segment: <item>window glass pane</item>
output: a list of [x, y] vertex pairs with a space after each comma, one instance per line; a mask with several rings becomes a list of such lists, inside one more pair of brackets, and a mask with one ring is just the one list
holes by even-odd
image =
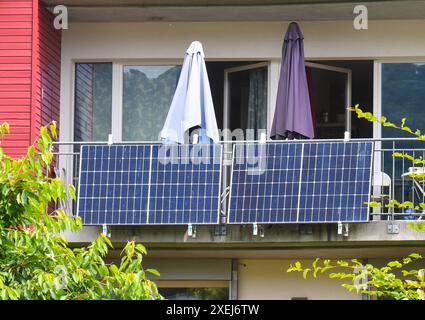
[[229, 288], [159, 288], [159, 292], [167, 299], [172, 300], [229, 300]]
[[[414, 131], [417, 129], [421, 130], [422, 134], [425, 132], [425, 124], [423, 120], [425, 117], [425, 63], [390, 63], [386, 64], [382, 64], [382, 115], [387, 117], [389, 121], [399, 125], [402, 118], [406, 118], [406, 125]], [[384, 151], [382, 155], [383, 171], [389, 175], [394, 181], [393, 189], [395, 194], [395, 199], [401, 202], [409, 200], [416, 204], [423, 201], [423, 195], [418, 190], [412, 179], [405, 175], [413, 165], [411, 161], [399, 157], [395, 158], [392, 155], [394, 151], [405, 152], [415, 157], [425, 157], [424, 149], [425, 143], [421, 141], [398, 141], [396, 142], [387, 142], [382, 144], [384, 148], [389, 151]], [[397, 129], [386, 127], [382, 127], [382, 136], [386, 138], [398, 137], [414, 138], [412, 135]], [[409, 208], [404, 210], [404, 212], [410, 212], [413, 210]], [[408, 215], [400, 218], [409, 218]], [[399, 213], [402, 209], [396, 209]], [[414, 166], [422, 166], [418, 164]]]
[[112, 63], [77, 63], [75, 73], [75, 94], [74, 129], [74, 141], [107, 141], [108, 135], [111, 131], [112, 94]]
[[[402, 118], [407, 117], [406, 125], [414, 130], [419, 129], [424, 132], [425, 124], [423, 120], [425, 117], [425, 63], [397, 63], [395, 64], [382, 64], [382, 115], [387, 116], [389, 120], [398, 124]], [[412, 137], [412, 136], [399, 130], [395, 130], [391, 128], [383, 127], [382, 132], [383, 137]]]
[[149, 66], [124, 66], [123, 85], [123, 110], [122, 141], [137, 141], [150, 140], [157, 141], [161, 130], [164, 124], [177, 84], [180, 74], [181, 66], [171, 65], [153, 65]]

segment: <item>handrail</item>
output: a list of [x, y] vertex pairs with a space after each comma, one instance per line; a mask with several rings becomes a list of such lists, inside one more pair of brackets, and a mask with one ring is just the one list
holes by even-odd
[[[338, 139], [325, 139], [285, 140], [267, 140], [263, 141], [257, 140], [235, 140], [219, 141], [218, 144], [229, 144], [238, 143], [242, 144], [253, 143], [313, 143], [343, 142], [390, 142], [417, 141], [421, 141], [416, 138], [355, 138], [350, 140]], [[105, 145], [109, 143], [106, 141], [54, 141], [53, 144], [56, 145]], [[162, 141], [121, 141], [119, 142], [113, 142], [112, 145], [125, 145], [148, 144], [162, 144]]]

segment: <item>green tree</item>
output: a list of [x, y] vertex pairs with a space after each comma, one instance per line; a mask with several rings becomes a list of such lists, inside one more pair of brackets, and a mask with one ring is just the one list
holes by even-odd
[[[301, 272], [305, 280], [309, 274], [316, 278], [319, 272], [326, 274], [331, 278], [343, 280], [342, 286], [348, 290], [373, 296], [397, 299], [418, 300], [425, 300], [425, 269], [416, 269], [409, 266], [412, 262], [425, 260], [420, 254], [413, 253], [403, 259], [389, 262], [384, 267], [378, 267], [368, 263], [364, 265], [356, 259], [348, 260], [340, 260], [334, 261], [327, 259], [315, 259], [310, 268], [303, 267], [300, 261], [290, 265], [287, 272]], [[425, 134], [418, 129], [414, 131], [406, 125], [406, 118], [402, 119], [399, 125], [389, 122], [386, 117], [376, 117], [372, 113], [362, 111], [357, 104], [351, 111], [356, 113], [358, 118], [366, 119], [367, 121], [380, 123], [382, 126], [401, 130], [415, 137], [421, 141], [425, 141]], [[392, 198], [385, 206], [388, 208], [412, 208], [415, 210], [425, 210], [425, 203], [421, 203], [415, 204], [410, 201], [406, 201], [401, 203]], [[416, 165], [425, 166], [425, 160], [421, 157], [413, 157], [411, 154], [403, 152], [396, 152], [391, 156], [403, 158], [411, 162], [414, 167]], [[420, 232], [425, 232], [425, 224], [418, 222], [410, 222], [409, 227]], [[421, 182], [425, 182], [425, 174], [413, 172], [409, 176]], [[367, 204], [372, 207], [378, 207], [382, 205], [377, 202], [368, 202]]]
[[[16, 159], [8, 157], [0, 147], [0, 299], [162, 299], [155, 284], [147, 278], [146, 272], [159, 275], [157, 271], [152, 269], [143, 270], [142, 261], [146, 251], [143, 245], [130, 242], [124, 247], [120, 264], [107, 264], [104, 259], [112, 246], [110, 240], [102, 234], [86, 248], [70, 248], [62, 232], [68, 230], [75, 232], [82, 228], [81, 218], [68, 216], [61, 208], [48, 213], [49, 205], [67, 199], [67, 189], [58, 177], [48, 177], [53, 158], [52, 147], [52, 137], [56, 139], [56, 122], [41, 128], [40, 135], [36, 142], [28, 148], [26, 156]], [[0, 126], [1, 139], [9, 130], [9, 124], [5, 123]], [[75, 200], [75, 188], [69, 184], [68, 191], [71, 197]]]
[[383, 267], [377, 267], [370, 263], [364, 264], [357, 259], [332, 261], [327, 259], [316, 259], [309, 268], [303, 267], [299, 261], [289, 267], [287, 272], [301, 272], [305, 280], [311, 274], [315, 279], [319, 273], [326, 274], [331, 278], [343, 280], [342, 286], [351, 292], [353, 291], [371, 296], [376, 296], [380, 298], [391, 298], [399, 300], [403, 299], [412, 300], [425, 300], [425, 269], [419, 269], [409, 268], [409, 264], [418, 260], [424, 260], [421, 255], [413, 253], [399, 261], [396, 260], [389, 262]]

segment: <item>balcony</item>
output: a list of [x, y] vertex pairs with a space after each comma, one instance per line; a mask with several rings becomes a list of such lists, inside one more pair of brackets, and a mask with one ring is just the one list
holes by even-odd
[[[422, 216], [425, 212], [408, 208], [387, 208], [390, 199], [395, 199], [400, 202], [410, 201], [416, 206], [425, 201], [425, 182], [409, 178], [408, 173], [423, 170], [424, 166], [415, 165], [409, 160], [405, 158], [393, 157], [393, 153], [407, 153], [413, 156], [414, 158], [425, 157], [425, 146], [420, 148], [415, 146], [419, 143], [415, 139], [399, 138], [384, 138], [380, 139], [354, 139], [350, 141], [357, 142], [374, 142], [371, 200], [383, 204], [378, 208], [371, 208], [370, 216], [371, 220], [421, 220]], [[80, 155], [79, 149], [81, 145], [89, 145], [104, 146], [109, 144], [102, 142], [59, 142], [55, 143], [56, 171], [66, 182], [73, 183], [77, 188], [78, 186]], [[342, 142], [345, 140], [331, 139], [325, 139], [321, 140], [295, 140], [292, 142], [301, 142], [306, 144], [315, 143], [327, 143]], [[224, 150], [224, 158], [232, 155], [233, 146], [236, 142], [223, 142]], [[114, 145], [142, 145], [151, 144], [156, 142], [125, 142], [121, 143], [114, 143]], [[222, 182], [222, 191], [229, 187], [228, 182]], [[402, 147], [403, 144], [408, 144], [416, 147]], [[244, 141], [243, 143], [251, 142], [258, 143], [260, 141]], [[291, 143], [291, 141], [282, 141], [282, 143]], [[67, 152], [64, 149], [72, 150]], [[227, 199], [222, 199], [223, 203]], [[71, 206], [75, 208], [75, 204]]]
[[[347, 239], [352, 243], [368, 241], [370, 245], [383, 241], [388, 242], [406, 240], [405, 244], [415, 243], [424, 236], [407, 228], [410, 221], [422, 220], [424, 212], [416, 208], [424, 199], [424, 182], [415, 180], [409, 177], [409, 172], [416, 170], [423, 170], [423, 165], [415, 166], [407, 158], [393, 157], [393, 153], [408, 153], [415, 157], [425, 157], [425, 149], [415, 139], [395, 138], [383, 138], [381, 139], [352, 139], [351, 142], [373, 142], [373, 165], [371, 181], [370, 200], [382, 205], [378, 207], [369, 208], [369, 218], [367, 222], [347, 223], [327, 223], [320, 221], [309, 223], [242, 223], [235, 225], [226, 224], [226, 215], [229, 198], [230, 179], [221, 179], [221, 216], [218, 225], [192, 225], [188, 234], [188, 225], [112, 225], [108, 227], [116, 244], [124, 242], [130, 238], [164, 248], [173, 248], [180, 245], [199, 248], [219, 247], [221, 251], [236, 246], [269, 246], [272, 242], [274, 247], [289, 246], [320, 246], [335, 242], [339, 245], [347, 245]], [[65, 181], [78, 186], [80, 162], [80, 146], [85, 145], [106, 146], [106, 142], [57, 142], [55, 146], [56, 167], [55, 172]], [[76, 235], [70, 235], [70, 242], [83, 243], [93, 238], [102, 230], [102, 226], [86, 226], [83, 231]], [[222, 172], [230, 171], [230, 165], [233, 152], [234, 142], [223, 142], [223, 153]], [[283, 144], [299, 143], [308, 144], [317, 144], [342, 143], [344, 140], [322, 140], [282, 141]], [[400, 202], [411, 201], [413, 208], [386, 207], [391, 199], [396, 199]], [[61, 204], [69, 214], [76, 214], [76, 204], [71, 202]], [[141, 145], [152, 144], [152, 142], [126, 142], [113, 145]], [[274, 143], [268, 140], [265, 145]], [[237, 143], [249, 143], [249, 140]]]

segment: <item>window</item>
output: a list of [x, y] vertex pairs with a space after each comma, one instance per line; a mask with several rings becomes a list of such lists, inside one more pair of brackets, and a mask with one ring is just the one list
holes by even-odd
[[[384, 63], [382, 66], [382, 115], [387, 116], [389, 120], [397, 123], [406, 116], [407, 120], [406, 124], [414, 130], [419, 129], [424, 132], [425, 128], [423, 120], [425, 117], [425, 63]], [[382, 132], [382, 137], [410, 137], [412, 136], [399, 130], [383, 127]]]
[[[226, 69], [225, 74], [227, 77], [227, 90], [228, 94], [227, 99], [227, 120], [224, 126], [231, 130], [240, 129], [244, 130], [247, 139], [259, 139], [262, 132], [266, 132], [267, 126], [267, 86], [268, 66], [264, 63], [245, 65]], [[247, 130], [253, 130], [252, 134], [249, 136]]]
[[182, 258], [178, 259], [172, 258], [147, 258], [144, 262], [145, 268], [152, 268], [158, 270], [161, 274], [160, 278], [152, 274], [147, 276], [156, 283], [161, 294], [168, 299], [200, 299], [204, 300], [211, 299], [225, 300], [230, 299], [230, 288], [232, 276], [232, 259], [210, 258]]
[[162, 295], [169, 300], [229, 300], [229, 281], [217, 281], [206, 280], [202, 281], [186, 280], [187, 281], [177, 280], [171, 281], [157, 280], [158, 289], [161, 295]]
[[[122, 83], [118, 83], [114, 77], [112, 63], [77, 63], [75, 67], [75, 93], [74, 98], [75, 102], [74, 117], [74, 141], [107, 141], [110, 133], [121, 132], [121, 141], [141, 141], [152, 140], [157, 141], [168, 112], [180, 74], [181, 66], [177, 65], [146, 65], [122, 66]], [[113, 92], [120, 92], [117, 86], [122, 86], [122, 105], [118, 102], [112, 107]], [[123, 121], [117, 121], [117, 115], [121, 116]], [[115, 141], [120, 139], [115, 136]]]
[[112, 103], [112, 63], [77, 63], [75, 69], [75, 101], [74, 124], [74, 141], [107, 141], [108, 135], [111, 131]]
[[315, 138], [320, 139], [343, 139], [345, 131], [350, 131], [352, 138], [365, 138], [372, 137], [373, 133], [373, 129], [372, 124], [362, 119], [358, 119], [354, 113], [348, 111], [346, 107], [359, 104], [362, 110], [372, 112], [373, 106], [373, 61], [369, 60], [319, 60], [306, 63], [307, 79], [308, 83], [313, 120], [315, 128]]

